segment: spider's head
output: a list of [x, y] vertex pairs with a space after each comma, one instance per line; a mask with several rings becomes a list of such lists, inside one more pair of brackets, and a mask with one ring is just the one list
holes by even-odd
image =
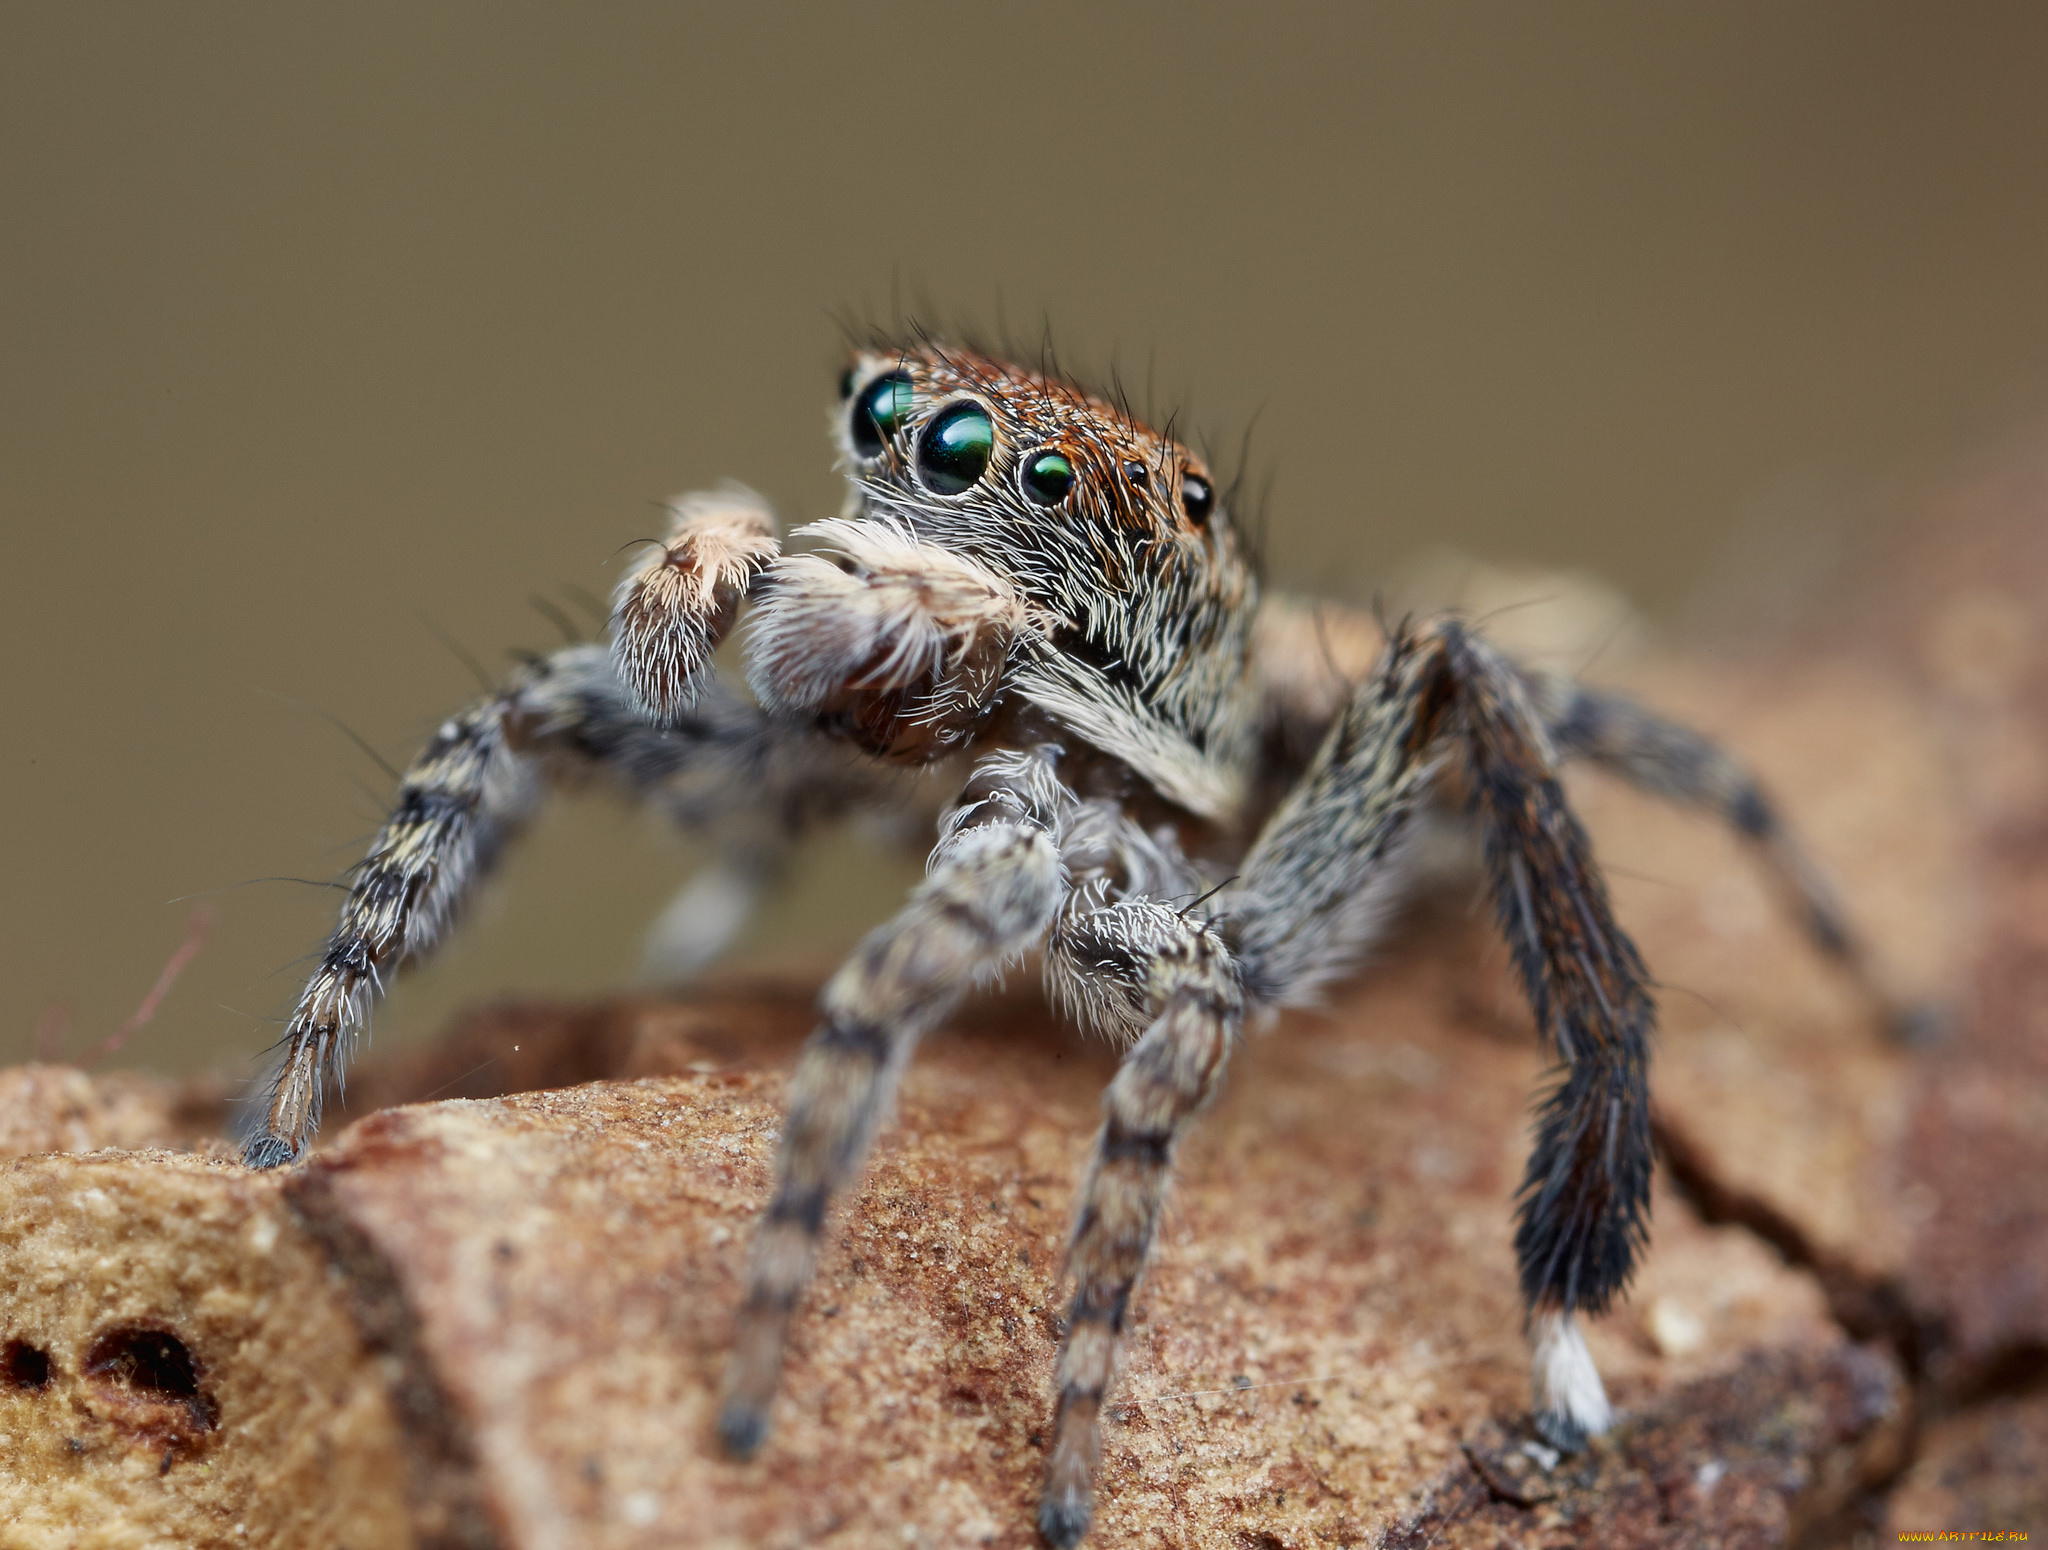
[[926, 343], [858, 352], [844, 374], [832, 425], [851, 496], [844, 516], [806, 531], [839, 554], [839, 573], [796, 555], [770, 569], [758, 613], [749, 675], [767, 704], [819, 714], [877, 751], [923, 759], [968, 737], [998, 702], [1013, 692], [1136, 769], [1193, 811], [1217, 815], [1233, 805], [1249, 743], [1245, 664], [1257, 582], [1206, 460], [1120, 406], [1059, 379], [966, 351]]
[[1014, 556], [1013, 581], [1029, 588], [1053, 552], [1087, 550], [1102, 586], [1123, 591], [1165, 579], [1158, 569], [1213, 574], [1220, 582], [1246, 566], [1206, 460], [1119, 407], [1054, 377], [1011, 366], [971, 352], [925, 343], [911, 348], [860, 351], [841, 377], [833, 434], [859, 516], [893, 517], [931, 541], [968, 548], [989, 564]]
[[757, 587], [748, 662], [750, 683], [771, 708], [810, 716], [877, 753], [926, 761], [967, 743], [1013, 694], [1139, 771], [1170, 797], [1207, 816], [1232, 808], [1249, 744], [1245, 665], [1256, 584], [1206, 463], [1182, 444], [1066, 382], [928, 343], [858, 354], [845, 374], [833, 428], [852, 497], [843, 516], [800, 530], [825, 552], [784, 554]]
[[1206, 460], [1173, 438], [1138, 421], [1127, 409], [1067, 382], [968, 351], [927, 343], [857, 353], [843, 376], [833, 432], [850, 485], [849, 516], [883, 521], [986, 566], [1059, 625], [1053, 642], [1071, 661], [1090, 662], [1119, 687], [1169, 713], [1184, 693], [1203, 695], [1220, 659], [1242, 658], [1240, 627], [1256, 602], [1252, 566]]

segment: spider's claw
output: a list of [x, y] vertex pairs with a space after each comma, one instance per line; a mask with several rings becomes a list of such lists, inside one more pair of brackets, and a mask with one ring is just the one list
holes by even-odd
[[1038, 1518], [1039, 1531], [1044, 1540], [1056, 1550], [1070, 1550], [1085, 1537], [1091, 1524], [1092, 1508], [1088, 1493], [1084, 1490], [1079, 1492], [1065, 1491], [1055, 1495], [1050, 1494], [1041, 1502]]
[[723, 1406], [717, 1421], [717, 1429], [722, 1445], [730, 1456], [739, 1461], [750, 1459], [765, 1439], [768, 1431], [768, 1420], [765, 1410], [748, 1401], [735, 1399]]
[[1568, 1415], [1559, 1411], [1537, 1411], [1533, 1417], [1534, 1430], [1543, 1441], [1563, 1455], [1576, 1455], [1585, 1451], [1589, 1440], [1587, 1432]]
[[246, 1168], [253, 1170], [266, 1170], [286, 1165], [296, 1160], [299, 1149], [285, 1138], [268, 1130], [251, 1136], [244, 1142], [241, 1151], [241, 1161]]
[[1947, 1008], [1933, 1001], [1913, 1001], [1889, 1007], [1885, 1023], [1885, 1030], [1891, 1042], [1899, 1048], [1910, 1050], [1930, 1048], [1943, 1042], [1951, 1032], [1952, 1021]]

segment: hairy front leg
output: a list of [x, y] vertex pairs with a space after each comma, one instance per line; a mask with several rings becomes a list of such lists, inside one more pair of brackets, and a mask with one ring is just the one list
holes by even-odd
[[1034, 944], [1052, 920], [1064, 890], [1057, 831], [1071, 799], [1054, 777], [1050, 752], [997, 755], [982, 762], [942, 829], [925, 881], [895, 918], [870, 934], [821, 994], [821, 1023], [807, 1043], [791, 1082], [773, 1193], [759, 1224], [718, 1426], [727, 1448], [745, 1457], [764, 1439], [792, 1314], [809, 1280], [830, 1197], [854, 1179], [917, 1040], [946, 1016], [971, 984]]
[[1149, 1016], [1149, 1027], [1131, 1048], [1104, 1096], [1104, 1121], [1082, 1189], [1068, 1260], [1075, 1287], [1057, 1369], [1055, 1417], [1039, 1515], [1041, 1532], [1053, 1546], [1073, 1546], [1086, 1534], [1091, 1518], [1101, 1416], [1137, 1282], [1147, 1261], [1171, 1179], [1175, 1151], [1196, 1115], [1217, 1091], [1243, 1024], [1244, 1003], [1236, 964], [1219, 936], [1203, 921], [1152, 900], [1129, 900], [1084, 914], [1062, 926], [1058, 949], [1070, 963], [1088, 965], [1102, 996], [1128, 1003], [1128, 1022]]

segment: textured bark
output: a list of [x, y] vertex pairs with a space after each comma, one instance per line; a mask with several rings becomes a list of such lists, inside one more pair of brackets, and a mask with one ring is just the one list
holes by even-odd
[[[1797, 939], [1729, 837], [1588, 777], [1573, 779], [1629, 925], [1665, 988], [1654, 1085], [1664, 1149], [1651, 1253], [1628, 1301], [1590, 1333], [1623, 1422], [1580, 1461], [1559, 1461], [1530, 1437], [1508, 1215], [1540, 1069], [1500, 948], [1458, 907], [1416, 920], [1326, 1018], [1289, 1017], [1236, 1060], [1229, 1090], [1192, 1140], [1109, 1420], [1096, 1545], [1824, 1545], [1877, 1529], [2022, 1528], [2037, 1510], [2048, 1311], [2048, 634], [2048, 485], [2037, 469], [1970, 488], [1809, 631], [1730, 672], [1667, 662], [1636, 674], [1643, 695], [1710, 728], [1759, 766], [1903, 982], [1946, 1008], [1946, 1035], [1914, 1049], [1886, 1042], [1852, 986]], [[809, 1022], [807, 991], [736, 983], [682, 1000], [485, 1008], [433, 1049], [371, 1066], [350, 1087], [356, 1122], [291, 1177], [252, 1177], [215, 1158], [144, 1151], [25, 1157], [0, 1172], [0, 1545], [1028, 1545], [1058, 1328], [1060, 1249], [1112, 1055], [1069, 1036], [1028, 996], [975, 1004], [921, 1054], [865, 1184], [835, 1212], [765, 1450], [745, 1467], [717, 1456], [709, 1426], [751, 1216], [764, 1197], [784, 1075]], [[21, 1153], [190, 1144], [220, 1120], [219, 1093], [41, 1067], [0, 1074], [0, 1149]]]

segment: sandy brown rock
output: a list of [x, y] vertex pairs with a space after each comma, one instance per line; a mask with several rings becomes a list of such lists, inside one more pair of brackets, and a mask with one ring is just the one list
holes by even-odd
[[2048, 1396], [2037, 1393], [2026, 1396], [2004, 1396], [1948, 1418], [1930, 1428], [1921, 1442], [1917, 1459], [1892, 1492], [1884, 1510], [1887, 1541], [1907, 1532], [1971, 1531], [1978, 1533], [2036, 1532], [2048, 1518]]
[[[378, 1388], [412, 1470], [384, 1467], [362, 1485], [429, 1543], [531, 1545], [1027, 1544], [1056, 1339], [1059, 1252], [1110, 1056], [1069, 1040], [1030, 1002], [985, 1005], [925, 1051], [866, 1184], [839, 1219], [797, 1337], [774, 1437], [756, 1464], [731, 1465], [710, 1446], [709, 1423], [750, 1218], [764, 1193], [784, 1069], [808, 1021], [800, 998], [719, 1004], [611, 1007], [602, 1014], [627, 1057], [677, 1075], [390, 1111], [359, 1122], [285, 1186], [292, 1253], [333, 1265], [307, 1363], [331, 1363]], [[1526, 1403], [1507, 1215], [1536, 1058], [1516, 1028], [1460, 994], [1476, 942], [1457, 929], [1428, 935], [1330, 1019], [1294, 1019], [1242, 1052], [1231, 1091], [1190, 1150], [1173, 1221], [1145, 1294], [1106, 1453], [1100, 1544], [1364, 1543], [1470, 1491], [1472, 1450], [1519, 1449]], [[1657, 1437], [1667, 1414], [1748, 1414], [1700, 1399], [1718, 1376], [1745, 1370], [1742, 1405], [1788, 1404], [1850, 1355], [1815, 1286], [1738, 1229], [1704, 1227], [1668, 1193], [1658, 1199], [1659, 1237], [1635, 1299], [1593, 1333], [1617, 1401]], [[1786, 1431], [1766, 1491], [1777, 1522], [1897, 1412], [1889, 1399], [1856, 1425]], [[512, 1021], [501, 1033], [536, 1058], [590, 1032], [595, 1011]], [[163, 1282], [148, 1317], [192, 1330], [196, 1288]], [[89, 1165], [147, 1181], [160, 1160], [104, 1158]], [[177, 1248], [196, 1268], [240, 1251], [212, 1241]], [[1555, 1523], [1531, 1508], [1501, 1532], [1542, 1537]], [[247, 1427], [233, 1438], [260, 1470], [266, 1448]], [[221, 1389], [222, 1437], [248, 1401]], [[227, 1193], [274, 1187], [220, 1169]]]
[[0, 1158], [51, 1152], [79, 1152], [110, 1148], [204, 1148], [218, 1142], [224, 1113], [225, 1084], [209, 1080], [177, 1082], [130, 1070], [91, 1074], [71, 1065], [39, 1063], [0, 1069]]
[[118, 1547], [294, 1545], [329, 1550], [381, 1550], [413, 1544], [405, 1496], [390, 1485], [405, 1478], [404, 1443], [387, 1395], [387, 1376], [369, 1359], [330, 1281], [329, 1265], [282, 1205], [282, 1178], [250, 1176], [230, 1162], [184, 1154], [144, 1152], [19, 1159], [0, 1168], [0, 1542], [14, 1550], [114, 1550]]
[[1757, 1350], [1734, 1369], [1675, 1388], [1576, 1459], [1545, 1469], [1548, 1459], [1511, 1434], [1482, 1430], [1465, 1442], [1466, 1471], [1454, 1471], [1438, 1484], [1427, 1507], [1387, 1534], [1386, 1546], [1494, 1547], [1670, 1544], [1734, 1550], [1829, 1540], [1824, 1527], [1852, 1496], [1895, 1464], [1905, 1438], [1897, 1369], [1870, 1348], [1849, 1346], [1820, 1351]]

